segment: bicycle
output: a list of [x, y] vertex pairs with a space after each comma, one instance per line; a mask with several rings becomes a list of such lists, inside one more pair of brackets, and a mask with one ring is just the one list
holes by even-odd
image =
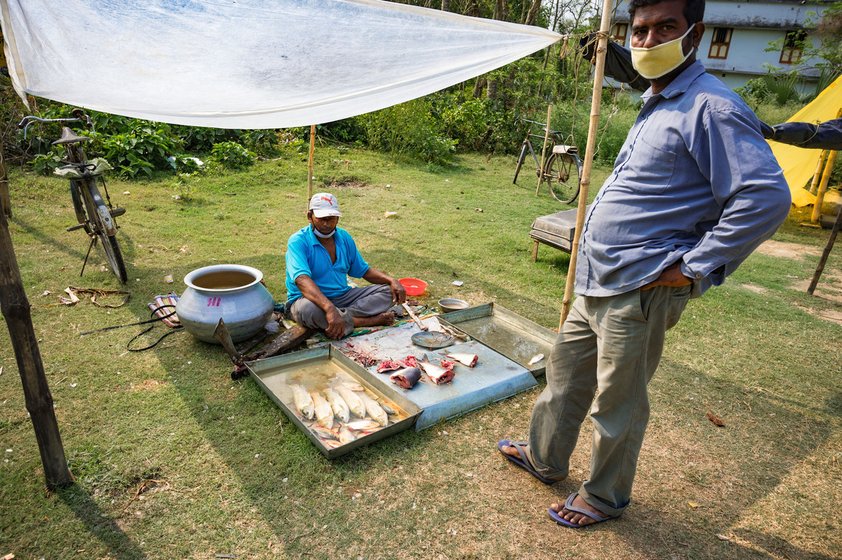
[[[517, 178], [526, 159], [527, 152], [531, 155], [535, 165], [535, 174], [542, 182], [546, 181], [551, 195], [560, 202], [570, 205], [579, 195], [582, 166], [577, 147], [563, 142], [561, 131], [550, 130], [549, 135], [553, 141], [552, 149], [545, 161], [541, 170], [541, 164], [532, 145], [531, 138], [538, 138], [543, 143], [547, 129], [547, 125], [539, 122], [523, 119], [530, 126], [522, 143], [512, 184], [516, 184]], [[541, 134], [536, 133], [537, 126], [541, 128]]]
[[[111, 270], [124, 285], [128, 279], [123, 258], [116, 235], [118, 227], [115, 218], [125, 213], [125, 209], [112, 206], [103, 174], [112, 167], [102, 158], [87, 159], [82, 144], [91, 140], [87, 137], [76, 135], [69, 127], [62, 125], [61, 137], [51, 144], [64, 147], [66, 156], [62, 166], [54, 170], [55, 174], [69, 179], [72, 202], [78, 224], [68, 227], [66, 231], [84, 229], [91, 241], [80, 272], [82, 276], [92, 249], [99, 240]], [[93, 126], [90, 117], [80, 110], [73, 110], [73, 118], [42, 118], [34, 116], [25, 116], [18, 125], [24, 132], [24, 139], [31, 124], [35, 123], [60, 123], [83, 122], [89, 127]], [[104, 200], [97, 185], [98, 181], [102, 186], [106, 196]]]

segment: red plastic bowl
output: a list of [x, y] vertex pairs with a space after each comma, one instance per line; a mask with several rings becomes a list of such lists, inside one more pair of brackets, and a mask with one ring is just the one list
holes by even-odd
[[400, 278], [399, 281], [404, 288], [408, 296], [419, 296], [425, 293], [427, 287], [427, 283], [420, 279], [408, 277], [406, 278]]

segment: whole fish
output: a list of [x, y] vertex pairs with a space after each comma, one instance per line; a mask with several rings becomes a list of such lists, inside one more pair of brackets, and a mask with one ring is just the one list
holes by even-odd
[[334, 413], [328, 401], [317, 391], [314, 391], [310, 393], [313, 400], [317, 422], [327, 429], [329, 430], [333, 427], [334, 419]]
[[366, 411], [369, 416], [379, 424], [382, 426], [388, 426], [388, 416], [384, 409], [380, 406], [381, 405], [364, 392], [362, 393], [358, 393], [365, 406]]
[[478, 362], [478, 354], [462, 353], [454, 353], [452, 354], [447, 354], [446, 357], [458, 362], [466, 366], [471, 368], [475, 367]]
[[317, 424], [313, 424], [308, 428], [312, 431], [321, 439], [326, 440], [335, 440], [338, 438], [338, 434], [331, 430], [325, 428]]
[[300, 385], [294, 384], [290, 386], [293, 396], [293, 402], [295, 407], [306, 419], [311, 420], [315, 417], [315, 408], [313, 400], [308, 392]]
[[348, 426], [344, 425], [339, 429], [339, 442], [342, 444], [350, 443], [356, 439], [356, 437]]
[[326, 388], [324, 391], [325, 396], [329, 402], [335, 416], [340, 419], [343, 423], [347, 423], [350, 418], [350, 410], [347, 403], [345, 401], [336, 391], [330, 388]]
[[365, 405], [356, 392], [352, 390], [343, 384], [339, 384], [335, 388], [337, 392], [349, 407], [350, 412], [363, 419], [366, 415], [366, 410]]
[[390, 375], [389, 379], [398, 386], [404, 389], [412, 389], [421, 377], [421, 372], [418, 368], [414, 367], [410, 368], [404, 368]]
[[375, 429], [380, 427], [380, 424], [369, 418], [365, 418], [367, 419], [358, 420], [350, 422], [344, 425], [350, 429], [356, 431], [366, 431]]
[[434, 383], [438, 385], [449, 383], [453, 380], [454, 374], [453, 370], [444, 368], [429, 361], [429, 358], [425, 355], [423, 360], [418, 362], [419, 366], [430, 379]]

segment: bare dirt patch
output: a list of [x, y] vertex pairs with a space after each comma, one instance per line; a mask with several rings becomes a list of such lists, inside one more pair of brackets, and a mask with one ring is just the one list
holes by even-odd
[[768, 240], [758, 247], [757, 251], [762, 254], [769, 256], [793, 259], [802, 259], [805, 255], [818, 256], [822, 253], [817, 248], [805, 245], [794, 243], [777, 241], [773, 240]]
[[128, 391], [134, 392], [143, 391], [157, 391], [164, 387], [166, 383], [151, 379], [147, 379], [137, 384], [132, 383]]
[[754, 284], [750, 283], [746, 283], [741, 285], [741, 287], [752, 292], [759, 294], [765, 294], [769, 291], [767, 289], [761, 286]]
[[367, 182], [357, 177], [350, 176], [352, 177], [343, 177], [329, 178], [324, 181], [324, 188], [328, 190], [339, 189], [352, 189], [363, 188], [369, 186]]

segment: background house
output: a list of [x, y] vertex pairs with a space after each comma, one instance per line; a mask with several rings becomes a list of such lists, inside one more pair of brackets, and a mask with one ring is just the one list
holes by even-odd
[[[805, 59], [802, 47], [805, 41], [818, 47], [818, 40], [813, 33], [824, 11], [834, 0], [763, 0], [755, 1], [707, 0], [705, 15], [706, 29], [697, 56], [709, 72], [719, 78], [732, 88], [740, 87], [750, 79], [767, 74], [770, 68], [786, 71], [798, 69], [802, 80], [798, 86], [802, 93], [813, 92], [821, 72], [815, 66], [816, 59]], [[611, 34], [614, 40], [628, 48], [631, 32], [627, 0], [619, 0], [615, 13]], [[773, 50], [769, 50], [772, 43], [779, 46]]]

